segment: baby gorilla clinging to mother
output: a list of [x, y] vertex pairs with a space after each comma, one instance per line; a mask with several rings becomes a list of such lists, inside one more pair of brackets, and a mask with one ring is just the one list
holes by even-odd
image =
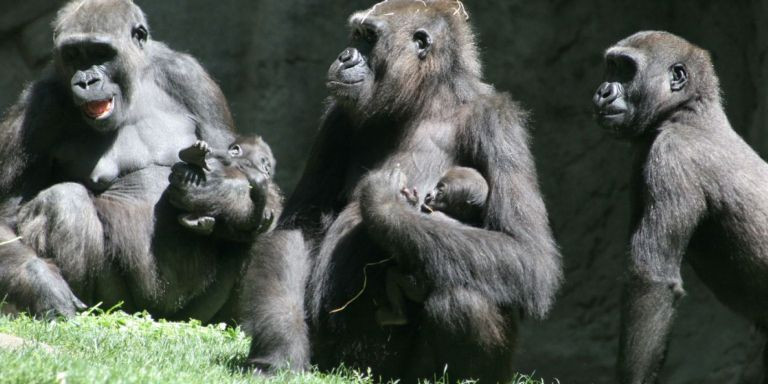
[[440, 212], [462, 223], [479, 226], [481, 223], [488, 195], [488, 184], [481, 174], [474, 169], [465, 167], [453, 167], [444, 174], [434, 189], [426, 195], [422, 210], [428, 213]]
[[[451, 167], [441, 178], [433, 190], [426, 195], [420, 210], [439, 220], [458, 221], [465, 224], [476, 226], [480, 226], [486, 204], [489, 190], [487, 182], [479, 172], [474, 169], [465, 167]], [[406, 325], [408, 321], [405, 315], [405, 298], [415, 302], [422, 302], [426, 299], [427, 289], [421, 278], [411, 271], [404, 271], [407, 261], [401, 260], [396, 255], [397, 266], [388, 268], [385, 284], [389, 307], [380, 307], [376, 314], [377, 322], [381, 325]], [[420, 200], [415, 189], [403, 188], [401, 192], [408, 202], [417, 207]], [[405, 185], [405, 174], [400, 174], [400, 179]]]
[[[200, 172], [186, 174], [191, 178], [196, 178], [187, 182], [200, 183], [206, 176], [205, 171], [221, 173], [224, 178], [230, 178], [234, 179], [242, 177], [246, 178], [251, 189], [256, 185], [271, 180], [275, 162], [274, 158], [270, 149], [259, 136], [239, 139], [226, 150], [211, 148], [207, 142], [201, 140], [179, 152], [179, 158], [186, 163], [200, 168]], [[209, 215], [193, 212], [180, 214], [178, 218], [180, 224], [196, 233], [203, 235], [209, 235], [214, 232], [216, 224], [216, 218]], [[264, 212], [269, 216], [264, 218], [257, 231], [261, 233], [273, 224], [275, 212]]]

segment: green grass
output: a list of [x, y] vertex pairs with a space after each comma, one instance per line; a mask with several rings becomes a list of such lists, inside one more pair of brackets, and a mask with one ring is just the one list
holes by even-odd
[[[154, 320], [146, 313], [131, 315], [118, 311], [102, 311], [95, 309], [68, 320], [40, 321], [21, 314], [16, 317], [0, 316], [0, 332], [52, 346], [53, 352], [36, 343], [29, 343], [19, 349], [0, 349], [0, 383], [185, 383], [295, 383], [299, 384], [376, 383], [370, 374], [341, 369], [335, 374], [312, 372], [297, 374], [286, 372], [268, 380], [258, 378], [242, 368], [249, 345], [248, 339], [239, 329], [218, 325], [203, 326], [197, 321], [182, 323]], [[515, 384], [544, 384], [542, 381], [523, 376], [516, 379]]]

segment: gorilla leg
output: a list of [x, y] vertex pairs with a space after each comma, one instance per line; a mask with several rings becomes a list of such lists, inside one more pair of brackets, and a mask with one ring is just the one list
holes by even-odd
[[153, 166], [123, 176], [108, 189], [96, 198], [95, 204], [104, 227], [106, 254], [123, 273], [129, 289], [128, 295], [134, 302], [137, 309], [151, 309], [155, 315], [172, 316], [192, 301], [211, 290], [220, 268], [216, 251], [217, 243], [193, 233], [180, 225], [177, 220], [178, 212], [168, 203], [164, 193], [167, 187], [170, 171], [169, 167]]
[[105, 266], [103, 229], [88, 191], [82, 185], [75, 183], [60, 183], [42, 191], [33, 199], [22, 206], [18, 214], [18, 234], [23, 237], [25, 243], [41, 257], [51, 260], [60, 270], [63, 277], [79, 295], [87, 295], [92, 287], [86, 287], [86, 282]]
[[253, 339], [248, 361], [268, 374], [279, 368], [289, 368], [293, 370], [303, 370], [309, 365], [309, 343], [304, 304], [305, 288], [308, 272], [308, 251], [301, 232], [297, 230], [290, 231], [280, 230], [263, 236], [252, 248], [252, 256], [244, 280], [245, 284], [242, 301], [243, 317], [246, 321], [242, 326]]
[[[17, 308], [36, 315], [54, 315], [73, 316], [78, 309], [82, 309], [86, 307], [74, 294], [56, 266], [38, 257], [32, 249], [20, 242], [16, 242], [0, 246], [0, 296], [0, 300], [8, 300]], [[0, 225], [0, 239], [4, 240], [15, 238], [15, 234], [8, 226]]]
[[389, 307], [380, 307], [376, 313], [377, 322], [381, 325], [403, 325], [409, 323], [405, 313], [405, 298], [417, 302], [423, 302], [426, 297], [426, 290], [424, 286], [417, 281], [414, 275], [402, 273], [394, 267], [390, 267], [386, 273], [385, 289], [387, 298], [389, 302]]
[[[86, 306], [76, 297], [67, 281], [81, 294], [89, 294], [85, 283], [92, 274], [103, 267], [103, 232], [90, 196], [84, 187], [75, 183], [61, 183], [53, 186], [41, 192], [33, 199], [21, 207], [17, 219], [18, 234], [23, 238], [20, 242], [6, 244], [0, 251], [0, 281], [6, 283], [0, 289], [8, 294], [11, 301], [34, 314], [47, 314], [72, 315]], [[7, 240], [16, 236], [10, 227], [0, 227], [0, 238]]]

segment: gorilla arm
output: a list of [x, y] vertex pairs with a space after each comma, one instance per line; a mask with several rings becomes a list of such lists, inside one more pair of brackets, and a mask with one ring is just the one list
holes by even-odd
[[[72, 104], [66, 89], [53, 78], [38, 81], [29, 86], [22, 94], [19, 101], [9, 110], [0, 123], [0, 208], [9, 203], [11, 199], [21, 197], [26, 194], [34, 193], [51, 184], [51, 162], [50, 155], [54, 144], [60, 140], [63, 130], [60, 123], [66, 114], [73, 113], [66, 108]], [[6, 216], [4, 211], [0, 210], [0, 214]]]
[[[618, 367], [620, 383], [630, 384], [655, 382], [655, 378], [663, 362], [669, 331], [671, 327], [677, 302], [684, 294], [680, 272], [680, 266], [689, 241], [706, 209], [706, 199], [693, 173], [703, 174], [685, 154], [692, 148], [691, 143], [675, 145], [662, 134], [653, 145], [645, 169], [644, 179], [647, 190], [643, 197], [644, 205], [642, 216], [632, 237], [628, 279], [624, 286]], [[655, 152], [664, 153], [664, 156], [654, 156]], [[669, 131], [682, 130], [677, 126]]]
[[350, 152], [345, 146], [348, 140], [349, 124], [348, 116], [331, 101], [322, 119], [319, 130], [301, 178], [294, 191], [286, 203], [283, 215], [278, 226], [282, 228], [300, 228], [304, 231], [309, 231], [314, 234], [321, 229], [323, 216], [340, 210], [343, 203], [340, 195], [343, 194], [345, 171], [347, 167], [346, 155]]
[[[471, 289], [475, 297], [488, 299], [494, 307], [511, 308], [518, 307], [534, 317], [544, 317], [550, 308], [561, 280], [560, 256], [551, 234], [545, 208], [538, 189], [533, 159], [527, 147], [528, 141], [522, 116], [515, 105], [504, 96], [494, 96], [477, 104], [468, 120], [470, 124], [460, 134], [460, 151], [487, 180], [490, 190], [483, 228], [476, 228], [456, 222], [450, 223], [436, 221], [428, 215], [422, 215], [398, 199], [400, 194], [399, 187], [379, 173], [371, 176], [362, 189], [362, 214], [372, 236], [386, 247], [398, 247], [394, 251], [417, 259], [416, 264], [422, 264], [428, 277], [437, 289]], [[458, 316], [470, 316], [474, 302], [459, 308], [444, 308], [443, 314], [456, 312]]]
[[35, 193], [52, 184], [51, 161], [49, 155], [54, 145], [60, 138], [63, 132], [60, 122], [70, 112], [66, 107], [71, 105], [65, 89], [56, 80], [49, 78], [33, 83], [23, 92], [18, 102], [8, 111], [0, 125], [0, 244], [0, 301], [5, 295], [18, 306], [37, 314], [51, 314], [74, 315], [76, 309], [82, 309], [85, 305], [78, 300], [62, 277], [58, 268], [38, 257], [34, 251], [26, 245], [24, 239], [17, 239], [16, 220], [21, 200], [33, 197]]

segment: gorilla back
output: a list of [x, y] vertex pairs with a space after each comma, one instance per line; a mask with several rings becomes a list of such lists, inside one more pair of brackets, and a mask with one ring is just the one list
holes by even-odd
[[667, 337], [678, 300], [684, 295], [680, 268], [684, 257], [720, 300], [755, 323], [762, 330], [768, 329], [768, 196], [768, 166], [732, 129], [723, 109], [718, 81], [708, 52], [680, 38], [666, 32], [641, 32], [626, 38], [606, 51], [606, 82], [600, 86], [594, 97], [599, 123], [617, 136], [633, 141], [637, 151], [635, 174], [636, 211], [629, 263], [629, 276], [624, 291], [619, 363], [621, 383], [654, 383], [662, 364]]
[[[525, 127], [526, 114], [508, 97], [482, 81], [473, 34], [461, 1], [390, 0], [350, 16], [350, 44], [333, 62], [326, 78], [331, 97], [305, 171], [280, 220], [279, 229], [263, 240], [261, 259], [292, 261], [283, 265], [286, 284], [300, 287], [284, 295], [304, 295], [304, 287], [293, 282], [306, 273], [308, 325], [305, 330], [303, 312], [288, 320], [259, 303], [247, 303], [255, 315], [246, 329], [254, 336], [250, 360], [266, 370], [288, 363], [295, 367], [308, 363], [310, 354], [303, 332], [310, 332], [312, 361], [327, 370], [343, 364], [357, 368], [373, 368], [375, 374], [408, 382], [441, 375], [447, 365], [450, 378], [479, 378], [489, 381], [503, 381], [511, 377], [511, 360], [516, 340], [517, 314], [521, 311], [535, 317], [546, 316], [560, 281], [560, 258], [549, 228], [547, 214], [539, 191]], [[399, 183], [387, 176], [398, 167], [416, 189], [428, 191], [450, 167], [459, 165], [476, 169], [489, 184], [488, 200], [480, 228], [423, 214], [404, 199]], [[386, 305], [385, 280], [387, 267], [381, 264], [393, 255], [403, 255], [425, 278], [430, 291], [424, 303], [412, 303], [406, 326], [380, 327], [374, 318], [378, 306]], [[249, 272], [248, 281], [258, 281], [259, 275]], [[312, 262], [310, 268], [294, 261]]]
[[[152, 40], [143, 12], [129, 0], [75, 0], [61, 8], [54, 24], [54, 65], [22, 94], [0, 125], [0, 240], [20, 236], [24, 239], [0, 248], [0, 294], [34, 313], [71, 315], [81, 304], [78, 296], [88, 303], [124, 301], [126, 310], [147, 309], [161, 316], [194, 316], [207, 321], [226, 303], [238, 267], [236, 258], [219, 258], [220, 244], [195, 237], [176, 223], [174, 210], [164, 197], [171, 165], [178, 161], [177, 152], [201, 139], [223, 149], [233, 142], [232, 119], [220, 89], [193, 58]], [[249, 199], [247, 190], [241, 198]]]

